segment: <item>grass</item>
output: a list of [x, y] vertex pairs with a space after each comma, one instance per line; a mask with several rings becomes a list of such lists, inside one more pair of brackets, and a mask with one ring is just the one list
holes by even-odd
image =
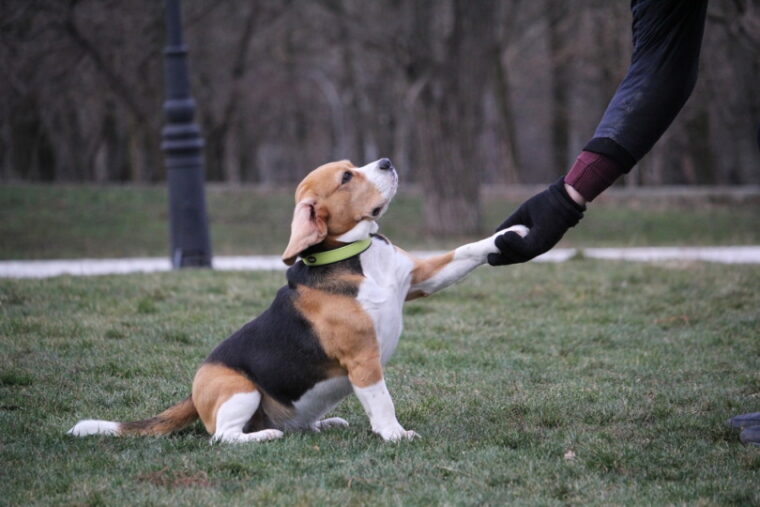
[[740, 446], [737, 435], [723, 425], [732, 414], [760, 410], [760, 268], [701, 264], [650, 265], [578, 260], [559, 265], [528, 265], [506, 268], [481, 268], [468, 281], [431, 298], [407, 305], [406, 331], [386, 374], [401, 423], [424, 438], [391, 446], [374, 437], [356, 399], [348, 399], [333, 412], [351, 422], [350, 429], [316, 434], [292, 434], [279, 441], [250, 445], [211, 445], [199, 424], [165, 438], [70, 438], [64, 432], [82, 417], [125, 419], [152, 415], [186, 395], [195, 368], [216, 343], [266, 307], [283, 280], [283, 273], [233, 273], [190, 271], [160, 274], [36, 280], [0, 280], [0, 417], [1, 505], [178, 505], [303, 505], [642, 504], [750, 505], [760, 503], [760, 449]]
[[[161, 187], [36, 186], [0, 185], [0, 259], [37, 259], [54, 258], [160, 256], [168, 255], [168, 217], [165, 190]], [[608, 198], [594, 204], [581, 225], [567, 235], [562, 246], [732, 245], [737, 244], [760, 244], [760, 202], [753, 200], [742, 202], [694, 200], [660, 201], [624, 201]], [[228, 255], [280, 253], [286, 243], [293, 204], [291, 190], [282, 190], [210, 186], [207, 195], [214, 254]], [[415, 194], [401, 192], [382, 223], [382, 231], [403, 247], [409, 249], [438, 249], [474, 238], [439, 238], [425, 234], [421, 198]], [[484, 200], [484, 233], [493, 230], [519, 203], [487, 194]]]

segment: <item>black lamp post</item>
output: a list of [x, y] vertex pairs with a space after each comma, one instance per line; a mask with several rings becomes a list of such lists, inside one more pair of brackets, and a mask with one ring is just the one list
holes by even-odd
[[166, 10], [167, 45], [165, 49], [165, 89], [166, 99], [164, 107], [167, 122], [162, 132], [163, 141], [162, 148], [165, 154], [169, 195], [171, 242], [171, 261], [175, 269], [187, 267], [211, 267], [211, 251], [205, 202], [203, 160], [203, 142], [198, 125], [194, 121], [195, 103], [191, 96], [186, 59], [187, 50], [183, 43], [180, 0], [165, 0]]

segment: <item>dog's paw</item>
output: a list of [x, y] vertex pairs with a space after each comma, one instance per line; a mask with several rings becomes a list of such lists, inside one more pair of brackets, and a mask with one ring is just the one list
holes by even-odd
[[505, 233], [510, 232], [514, 232], [523, 238], [527, 236], [529, 232], [529, 228], [523, 225], [515, 225], [498, 232], [495, 236], [499, 236]]
[[465, 251], [470, 255], [482, 260], [482, 262], [486, 262], [488, 254], [499, 253], [499, 249], [496, 245], [497, 238], [509, 232], [513, 232], [524, 238], [528, 235], [529, 229], [523, 225], [515, 225], [499, 231], [489, 237], [479, 241], [460, 247], [460, 250]]
[[406, 430], [404, 433], [403, 438], [409, 440], [418, 439], [422, 439], [421, 435], [416, 432], [412, 430]]
[[417, 438], [421, 438], [419, 434], [412, 430], [405, 430], [399, 425], [398, 427], [378, 432], [385, 442], [398, 442], [402, 440], [411, 440]]
[[318, 421], [313, 425], [312, 429], [316, 432], [337, 428], [345, 428], [349, 426], [349, 423], [345, 420], [339, 417], [333, 417]]
[[280, 430], [276, 429], [265, 429], [249, 434], [245, 434], [247, 441], [251, 441], [262, 442], [281, 438], [284, 436], [284, 432]]
[[250, 433], [243, 433], [238, 430], [233, 430], [214, 434], [210, 441], [211, 444], [220, 443], [233, 443], [262, 442], [282, 438], [284, 435], [283, 431], [276, 429], [266, 429]]
[[495, 246], [497, 238], [506, 234], [510, 232], [514, 232], [523, 238], [527, 236], [529, 232], [529, 230], [526, 226], [522, 225], [515, 225], [508, 228], [499, 231], [494, 234], [489, 238], [492, 242], [495, 251], [489, 253], [498, 253], [499, 249]]
[[496, 239], [500, 236], [509, 232], [514, 232], [523, 237], [527, 236], [529, 229], [523, 225], [515, 225], [499, 231], [487, 238], [461, 246], [455, 250], [455, 259], [471, 259], [481, 263], [485, 263], [489, 254], [499, 253], [499, 249], [496, 245]]
[[529, 234], [529, 230], [526, 226], [522, 225], [515, 225], [508, 228], [499, 231], [493, 235], [489, 238], [492, 242], [491, 252], [490, 250], [488, 254], [495, 253], [499, 253], [500, 251], [496, 244], [496, 240], [501, 236], [505, 235], [506, 233], [513, 232], [517, 234], [523, 238]]

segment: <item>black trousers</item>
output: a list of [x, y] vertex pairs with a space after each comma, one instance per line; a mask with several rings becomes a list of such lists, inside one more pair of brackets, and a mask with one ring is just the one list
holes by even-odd
[[593, 138], [584, 149], [588, 151], [604, 154], [616, 160], [626, 172], [649, 151], [666, 130], [691, 94], [697, 79], [699, 57], [705, 22], [707, 0], [632, 0], [631, 7], [633, 22], [633, 51], [631, 64], [625, 77], [617, 89], [596, 130]]

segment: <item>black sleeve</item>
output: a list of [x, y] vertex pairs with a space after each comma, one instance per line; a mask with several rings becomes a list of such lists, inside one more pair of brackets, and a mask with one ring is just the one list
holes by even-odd
[[707, 6], [707, 0], [632, 0], [631, 5], [633, 20], [633, 51], [631, 65], [608, 106], [592, 140], [587, 144], [584, 150], [606, 155], [619, 162], [626, 172], [648, 152], [665, 131], [688, 99], [696, 82], [700, 49], [702, 40]]

